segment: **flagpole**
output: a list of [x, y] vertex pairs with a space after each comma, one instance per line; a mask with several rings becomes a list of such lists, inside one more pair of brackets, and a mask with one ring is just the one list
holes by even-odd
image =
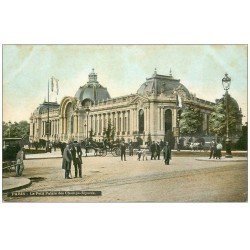
[[47, 139], [46, 152], [48, 152], [49, 146], [49, 136], [50, 132], [49, 119], [49, 79], [48, 82], [48, 107], [47, 122]]

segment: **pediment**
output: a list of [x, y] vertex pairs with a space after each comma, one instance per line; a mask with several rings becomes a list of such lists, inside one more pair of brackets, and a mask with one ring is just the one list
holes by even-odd
[[139, 105], [142, 104], [147, 103], [149, 102], [149, 98], [148, 98], [144, 96], [138, 95], [132, 99], [129, 104], [131, 105], [135, 104]]

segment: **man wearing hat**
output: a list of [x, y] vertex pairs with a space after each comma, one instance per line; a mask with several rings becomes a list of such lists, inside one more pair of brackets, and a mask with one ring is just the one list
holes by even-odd
[[210, 144], [210, 155], [209, 159], [213, 158], [211, 157], [215, 158], [216, 154], [216, 145], [217, 147], [215, 140], [216, 139], [212, 139], [211, 143]]
[[82, 151], [80, 146], [78, 142], [76, 141], [74, 141], [74, 144], [73, 142], [71, 150], [73, 161], [74, 166], [75, 170], [75, 178], [77, 178], [78, 174], [79, 171], [79, 177], [82, 178]]
[[65, 179], [72, 179], [68, 176], [70, 175], [71, 167], [72, 155], [70, 150], [70, 146], [71, 145], [67, 144], [63, 152], [63, 156], [62, 169], [66, 170], [65, 171]]
[[165, 165], [169, 165], [169, 162], [171, 158], [171, 149], [168, 142], [166, 142], [164, 147], [163, 149], [164, 159]]

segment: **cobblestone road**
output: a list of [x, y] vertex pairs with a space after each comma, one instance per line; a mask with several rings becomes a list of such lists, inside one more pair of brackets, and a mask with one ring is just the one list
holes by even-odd
[[[32, 178], [40, 177], [45, 179], [31, 184], [33, 185], [21, 191], [57, 191], [98, 190], [102, 191], [102, 196], [98, 197], [36, 197], [14, 198], [3, 197], [5, 201], [20, 202], [208, 202], [247, 201], [247, 162], [224, 162], [196, 161], [194, 157], [177, 157], [172, 160], [169, 166], [164, 165], [163, 160], [147, 161], [137, 161], [136, 156], [132, 157], [127, 157], [127, 161], [121, 162], [119, 157], [107, 156], [105, 157], [91, 157], [83, 158], [83, 178], [64, 179], [64, 172], [61, 168], [62, 159], [53, 159], [31, 160], [26, 161], [23, 177]], [[74, 170], [72, 167], [72, 174], [74, 177]]]

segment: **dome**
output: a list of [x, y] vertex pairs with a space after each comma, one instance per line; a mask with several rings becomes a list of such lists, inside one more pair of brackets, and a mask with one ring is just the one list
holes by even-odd
[[88, 100], [90, 100], [94, 102], [99, 101], [110, 99], [110, 97], [109, 93], [106, 88], [99, 84], [99, 83], [97, 80], [97, 75], [98, 74], [94, 73], [94, 68], [91, 73], [89, 75], [89, 81], [85, 85], [80, 87], [77, 92], [76, 91], [75, 97], [82, 102], [83, 101], [87, 99]]
[[170, 70], [170, 75], [161, 75], [157, 74], [156, 69], [152, 77], [146, 79], [146, 82], [141, 85], [136, 94], [145, 95], [149, 93], [156, 93], [157, 95], [162, 93], [166, 95], [167, 96], [172, 95], [175, 90], [177, 89], [181, 89], [188, 96], [189, 96], [189, 92], [187, 88], [182, 84], [181, 84], [179, 79], [174, 79]]
[[49, 103], [45, 101], [43, 101], [45, 102], [41, 104], [36, 108], [37, 109], [33, 112], [37, 114], [47, 113], [48, 111], [48, 107], [49, 105], [49, 109], [50, 111], [55, 110], [59, 110], [60, 105], [56, 102], [49, 102]]

